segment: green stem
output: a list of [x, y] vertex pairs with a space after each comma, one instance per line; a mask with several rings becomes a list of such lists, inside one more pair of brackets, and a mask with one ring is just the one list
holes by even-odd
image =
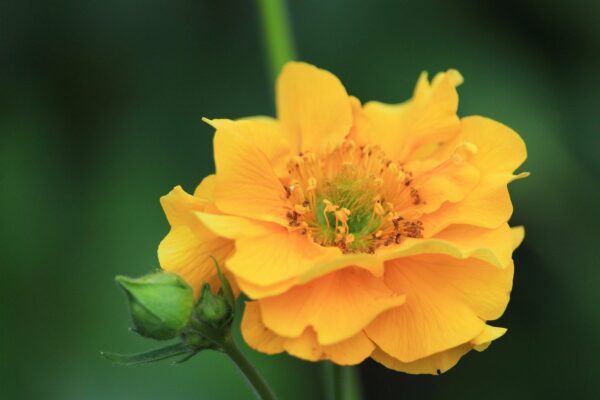
[[362, 389], [360, 383], [360, 378], [358, 374], [358, 369], [355, 367], [344, 367], [343, 372], [345, 384], [344, 386], [346, 395], [344, 399], [351, 400], [362, 400]]
[[263, 37], [265, 47], [269, 61], [269, 67], [272, 79], [274, 81], [285, 63], [296, 58], [291, 28], [284, 0], [257, 0], [262, 27]]
[[222, 345], [223, 349], [230, 358], [236, 365], [245, 377], [253, 390], [257, 399], [266, 400], [275, 400], [276, 398], [273, 392], [266, 382], [244, 355], [237, 346], [231, 334], [228, 334], [225, 339]]
[[362, 396], [357, 369], [350, 367], [342, 367], [329, 362], [323, 363], [323, 375], [325, 382], [326, 400], [361, 400]]
[[343, 400], [343, 392], [344, 386], [342, 368], [337, 365], [333, 365], [332, 372], [332, 382], [333, 396], [333, 400]]

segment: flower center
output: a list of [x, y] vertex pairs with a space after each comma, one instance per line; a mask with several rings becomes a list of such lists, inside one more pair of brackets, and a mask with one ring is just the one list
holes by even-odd
[[420, 221], [407, 218], [397, 206], [400, 193], [405, 190], [411, 190], [410, 197], [419, 198], [418, 192], [413, 193], [414, 189], [410, 188], [411, 174], [386, 158], [384, 152], [377, 147], [362, 146], [358, 148], [353, 141], [347, 140], [331, 153], [320, 155], [309, 152], [293, 157], [288, 164], [289, 180], [286, 190], [293, 207], [286, 213], [290, 227], [308, 235], [317, 243], [323, 246], [336, 246], [346, 253], [355, 253], [360, 252], [373, 253], [377, 247], [398, 244], [403, 236], [410, 237], [421, 237], [422, 225]]

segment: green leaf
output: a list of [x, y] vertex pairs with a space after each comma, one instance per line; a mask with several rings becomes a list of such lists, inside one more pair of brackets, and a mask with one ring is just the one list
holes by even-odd
[[199, 351], [194, 351], [196, 352], [191, 352], [190, 354], [186, 355], [180, 359], [173, 362], [172, 363], [171, 365], [178, 365], [183, 363], [189, 360], [193, 357], [198, 354]]
[[183, 343], [177, 343], [168, 346], [145, 352], [130, 354], [122, 354], [107, 352], [100, 352], [101, 356], [119, 365], [125, 366], [129, 366], [150, 363], [181, 355], [186, 355], [195, 354], [196, 351], [191, 350]]

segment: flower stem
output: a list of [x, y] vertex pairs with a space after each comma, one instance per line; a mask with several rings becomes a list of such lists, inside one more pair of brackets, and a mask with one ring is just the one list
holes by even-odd
[[269, 61], [269, 67], [271, 76], [274, 81], [285, 63], [296, 58], [291, 28], [284, 0], [257, 0], [262, 27], [264, 44]]
[[266, 382], [240, 350], [236, 344], [231, 334], [229, 333], [222, 344], [223, 349], [230, 358], [236, 365], [240, 371], [245, 377], [251, 387], [252, 388], [257, 399], [264, 400], [277, 400], [273, 392]]
[[344, 384], [343, 379], [342, 368], [337, 365], [333, 365], [332, 372], [333, 400], [343, 400], [343, 394]]
[[325, 398], [328, 400], [361, 400], [362, 396], [361, 389], [356, 368], [349, 367], [342, 367], [328, 362], [323, 364], [323, 376], [325, 380], [325, 388], [326, 394]]
[[362, 388], [360, 383], [360, 379], [357, 367], [343, 367], [343, 373], [345, 377], [345, 384], [344, 386], [347, 400], [362, 400]]

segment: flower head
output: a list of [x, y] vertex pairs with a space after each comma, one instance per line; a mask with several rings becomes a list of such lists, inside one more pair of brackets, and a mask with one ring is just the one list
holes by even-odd
[[330, 73], [305, 63], [288, 63], [277, 82], [277, 119], [258, 117], [239, 120], [205, 120], [216, 129], [214, 143], [216, 174], [205, 179], [192, 197], [178, 187], [162, 200], [172, 228], [158, 250], [162, 268], [179, 273], [195, 288], [214, 278], [208, 254], [224, 261], [226, 272], [253, 301], [247, 303], [242, 324], [242, 335], [253, 348], [266, 353], [286, 352], [307, 360], [328, 359], [339, 364], [357, 364], [370, 356], [390, 368], [411, 373], [441, 373], [455, 364], [470, 349], [482, 350], [506, 330], [485, 324], [501, 316], [509, 300], [513, 272], [512, 251], [522, 241], [523, 228], [509, 228], [507, 222], [513, 210], [506, 184], [525, 175], [512, 175], [526, 157], [525, 145], [516, 133], [500, 123], [481, 117], [459, 118], [457, 87], [463, 79], [454, 69], [437, 75], [431, 81], [422, 73], [411, 100], [395, 105], [372, 102], [364, 104], [348, 94], [338, 79]]

